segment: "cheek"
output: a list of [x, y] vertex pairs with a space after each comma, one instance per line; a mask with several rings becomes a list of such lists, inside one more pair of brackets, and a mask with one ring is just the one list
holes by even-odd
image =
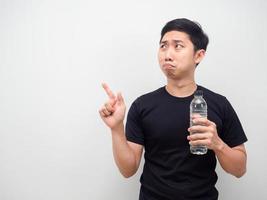
[[158, 53], [158, 59], [159, 63], [163, 63], [161, 62], [165, 59], [164, 58], [162, 54], [163, 53]]
[[179, 55], [179, 57], [177, 57], [178, 61], [179, 59], [181, 63], [191, 63], [195, 60], [194, 59], [193, 55], [189, 52], [184, 52], [184, 53]]

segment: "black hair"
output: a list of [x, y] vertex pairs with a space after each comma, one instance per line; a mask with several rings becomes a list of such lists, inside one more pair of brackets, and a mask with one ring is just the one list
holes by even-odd
[[178, 31], [183, 32], [189, 35], [189, 37], [194, 46], [194, 50], [196, 51], [202, 49], [206, 50], [209, 40], [208, 36], [204, 32], [202, 29], [201, 25], [198, 23], [185, 18], [179, 18], [168, 22], [163, 28], [161, 32], [161, 36], [160, 41], [160, 43], [163, 37], [167, 32], [174, 31]]

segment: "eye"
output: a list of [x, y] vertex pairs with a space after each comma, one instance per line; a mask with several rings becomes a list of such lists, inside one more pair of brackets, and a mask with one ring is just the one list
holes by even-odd
[[184, 46], [179, 43], [176, 43], [175, 47], [176, 49], [180, 49], [184, 47]]
[[160, 48], [163, 49], [164, 49], [168, 46], [166, 44], [162, 43], [161, 45], [160, 43]]

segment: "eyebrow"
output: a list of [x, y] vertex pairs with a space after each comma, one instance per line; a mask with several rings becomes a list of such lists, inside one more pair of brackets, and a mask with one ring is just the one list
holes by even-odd
[[[170, 42], [179, 43], [185, 43], [181, 40], [173, 40]], [[160, 44], [165, 44], [169, 42], [165, 40], [163, 41], [161, 41]]]

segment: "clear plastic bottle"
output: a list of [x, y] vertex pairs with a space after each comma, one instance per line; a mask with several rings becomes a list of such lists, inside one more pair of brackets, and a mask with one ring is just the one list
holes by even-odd
[[[207, 118], [207, 104], [203, 97], [203, 91], [201, 90], [197, 90], [194, 94], [194, 98], [191, 102], [190, 107], [190, 127], [195, 125], [199, 125], [193, 123], [192, 118], [193, 116]], [[203, 145], [192, 146], [191, 144], [190, 149], [191, 153], [194, 154], [198, 155], [202, 155], [207, 153], [207, 147]], [[191, 133], [189, 134], [193, 134], [195, 133]]]

